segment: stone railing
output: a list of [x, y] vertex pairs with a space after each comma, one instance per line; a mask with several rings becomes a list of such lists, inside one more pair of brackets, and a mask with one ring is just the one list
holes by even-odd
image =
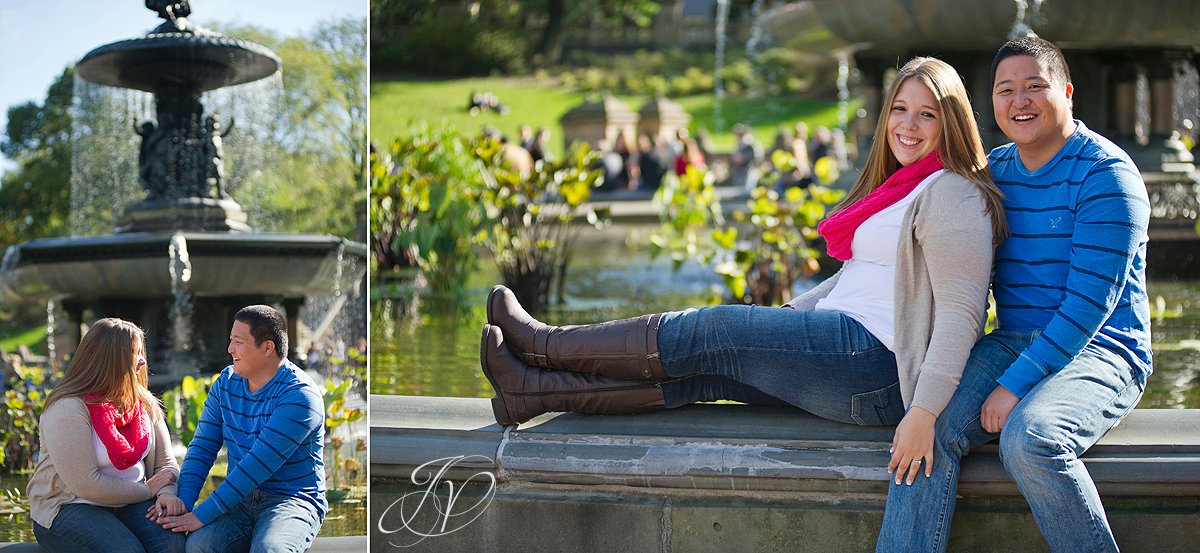
[[[532, 551], [872, 551], [881, 521], [888, 476], [885, 470], [893, 428], [859, 427], [826, 421], [797, 410], [730, 405], [697, 405], [658, 413], [626, 417], [545, 415], [514, 429], [497, 426], [485, 399], [377, 396], [371, 397], [372, 541], [378, 551], [415, 542], [411, 527], [440, 529], [407, 551], [527, 550]], [[1200, 540], [1200, 410], [1136, 410], [1083, 457], [1103, 497], [1122, 551], [1190, 551]], [[950, 546], [951, 551], [1047, 551], [1026, 504], [1000, 463], [995, 444], [975, 450], [964, 462]], [[445, 495], [445, 480], [456, 481], [454, 502], [442, 498], [441, 509], [463, 510], [462, 516], [420, 518], [417, 499], [427, 499], [424, 515], [431, 515], [431, 495]], [[464, 511], [486, 499], [476, 511]]]

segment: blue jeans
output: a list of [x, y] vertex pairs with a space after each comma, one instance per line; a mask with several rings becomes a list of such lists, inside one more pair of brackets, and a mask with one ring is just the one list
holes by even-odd
[[957, 391], [936, 422], [932, 478], [919, 477], [911, 486], [890, 482], [883, 524], [877, 544], [876, 552], [945, 552], [955, 505], [961, 458], [973, 448], [1000, 437], [1000, 459], [1030, 506], [1038, 526], [1053, 552], [1113, 552], [1118, 551], [1097, 490], [1079, 456], [1115, 425], [1135, 406], [1143, 391], [1129, 363], [1114, 352], [1090, 344], [1065, 367], [1042, 380], [1016, 405], [999, 434], [985, 432], [980, 423], [981, 407], [1003, 373], [1041, 332], [1037, 331], [994, 331], [974, 346]]
[[896, 425], [904, 414], [894, 354], [850, 316], [830, 311], [809, 311], [741, 305], [721, 305], [664, 314], [657, 335], [660, 358], [669, 380], [662, 384], [666, 406], [671, 408], [696, 402], [728, 399], [754, 404], [791, 405], [827, 419], [859, 425]]
[[186, 553], [231, 553], [236, 552], [267, 553], [298, 553], [306, 551], [310, 547], [320, 528], [323, 518], [315, 506], [301, 498], [265, 492], [256, 490], [240, 503], [210, 523], [188, 536]]
[[41, 547], [49, 553], [159, 553], [183, 553], [185, 536], [164, 529], [154, 522], [146, 519], [147, 510], [155, 503], [152, 499], [147, 501], [118, 508], [105, 507], [87, 504], [67, 504], [62, 506], [51, 524], [51, 528], [46, 528], [35, 522], [33, 526], [35, 538]]

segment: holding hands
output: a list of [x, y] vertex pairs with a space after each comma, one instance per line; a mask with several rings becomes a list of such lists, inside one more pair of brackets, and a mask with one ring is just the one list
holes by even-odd
[[176, 533], [183, 532], [193, 532], [203, 527], [204, 525], [193, 512], [186, 512], [177, 516], [160, 516], [156, 521], [164, 528]]
[[173, 471], [163, 470], [146, 480], [146, 484], [157, 497], [156, 502], [147, 509], [146, 518], [160, 524], [163, 528], [176, 532], [185, 532], [198, 530], [203, 525], [193, 513], [189, 512], [181, 499], [169, 491], [161, 491], [164, 487], [175, 482], [178, 478]]
[[159, 523], [161, 518], [171, 516], [177, 516], [187, 511], [181, 499], [168, 491], [159, 495], [154, 505], [149, 508], [147, 512], [146, 518]]
[[162, 470], [146, 480], [146, 484], [149, 488], [151, 493], [157, 496], [162, 488], [175, 482], [177, 478], [175, 473], [170, 470]]

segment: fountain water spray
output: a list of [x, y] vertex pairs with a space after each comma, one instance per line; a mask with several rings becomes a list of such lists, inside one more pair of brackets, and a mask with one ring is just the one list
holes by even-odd
[[47, 363], [52, 374], [57, 367], [57, 349], [54, 337], [58, 335], [58, 320], [57, 313], [59, 309], [58, 302], [54, 299], [47, 300], [47, 319], [46, 332], [47, 338], [46, 342], [47, 352]]
[[838, 102], [837, 113], [839, 127], [845, 130], [848, 126], [848, 104], [850, 96], [849, 86], [848, 86], [850, 70], [850, 52], [847, 50], [839, 50], [836, 54], [838, 62], [838, 70], [836, 82]]
[[183, 352], [191, 349], [191, 319], [192, 313], [191, 296], [188, 292], [187, 286], [192, 277], [192, 269], [186, 239], [182, 232], [175, 232], [171, 238], [169, 248], [169, 263], [168, 268], [171, 279], [171, 292], [174, 299], [171, 308], [170, 319], [172, 323], [172, 346], [175, 352]]
[[[755, 0], [751, 9], [752, 26], [750, 37], [747, 41], [746, 46], [747, 57], [755, 73], [759, 77], [756, 82], [766, 82], [770, 76], [764, 74], [760, 57], [763, 47], [768, 43], [764, 33], [763, 0]], [[759, 96], [762, 92], [755, 83], [755, 88], [750, 91], [750, 96]]]
[[1008, 35], [1008, 40], [1013, 40], [1024, 37], [1037, 36], [1032, 27], [1033, 24], [1040, 23], [1040, 11], [1043, 0], [1033, 0], [1033, 5], [1031, 10], [1026, 0], [1015, 0], [1017, 11], [1013, 25]]
[[717, 5], [715, 35], [716, 48], [715, 55], [714, 86], [714, 118], [716, 130], [720, 131], [724, 129], [724, 121], [722, 111], [725, 93], [722, 75], [725, 61], [726, 37], [726, 31], [729, 7], [728, 0], [717, 0]]

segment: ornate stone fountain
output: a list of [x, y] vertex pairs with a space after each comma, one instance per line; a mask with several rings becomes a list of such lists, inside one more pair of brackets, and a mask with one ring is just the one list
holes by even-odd
[[917, 0], [910, 2], [867, 0], [816, 0], [785, 5], [770, 14], [768, 25], [775, 37], [791, 47], [810, 50], [841, 48], [853, 53], [869, 123], [877, 118], [889, 72], [915, 55], [934, 55], [952, 64], [963, 75], [976, 110], [987, 147], [1007, 142], [990, 113], [990, 63], [998, 47], [1013, 34], [1033, 33], [1057, 44], [1065, 53], [1075, 86], [1074, 109], [1077, 118], [1123, 147], [1133, 157], [1146, 182], [1153, 206], [1149, 268], [1159, 274], [1200, 274], [1200, 238], [1195, 229], [1200, 208], [1200, 179], [1191, 156], [1172, 135], [1179, 121], [1197, 114], [1177, 113], [1180, 97], [1189, 98], [1192, 111], [1200, 85], [1196, 70], [1196, 54], [1200, 47], [1200, 3], [1184, 0], [1154, 0], [1132, 4], [1115, 0], [1021, 0], [1006, 2], [987, 0]]
[[233, 314], [243, 306], [256, 303], [276, 304], [286, 310], [292, 350], [299, 347], [300, 312], [307, 296], [353, 295], [365, 269], [365, 245], [334, 236], [252, 232], [245, 213], [224, 188], [223, 137], [234, 130], [234, 121], [222, 121], [220, 114], [206, 114], [201, 93], [265, 78], [280, 70], [280, 58], [262, 44], [225, 36], [190, 24], [188, 1], [145, 0], [166, 21], [145, 36], [104, 45], [86, 54], [76, 66], [77, 76], [94, 83], [151, 92], [155, 97], [157, 120], [138, 123], [129, 130], [141, 136], [137, 177], [147, 196], [123, 209], [113, 235], [39, 239], [9, 248], [0, 264], [0, 300], [11, 302], [48, 302], [58, 332], [56, 353], [61, 360], [78, 342], [83, 323], [113, 315], [134, 321], [146, 330], [153, 375], [162, 383], [176, 381], [188, 373], [217, 371], [229, 362], [225, 349]]

